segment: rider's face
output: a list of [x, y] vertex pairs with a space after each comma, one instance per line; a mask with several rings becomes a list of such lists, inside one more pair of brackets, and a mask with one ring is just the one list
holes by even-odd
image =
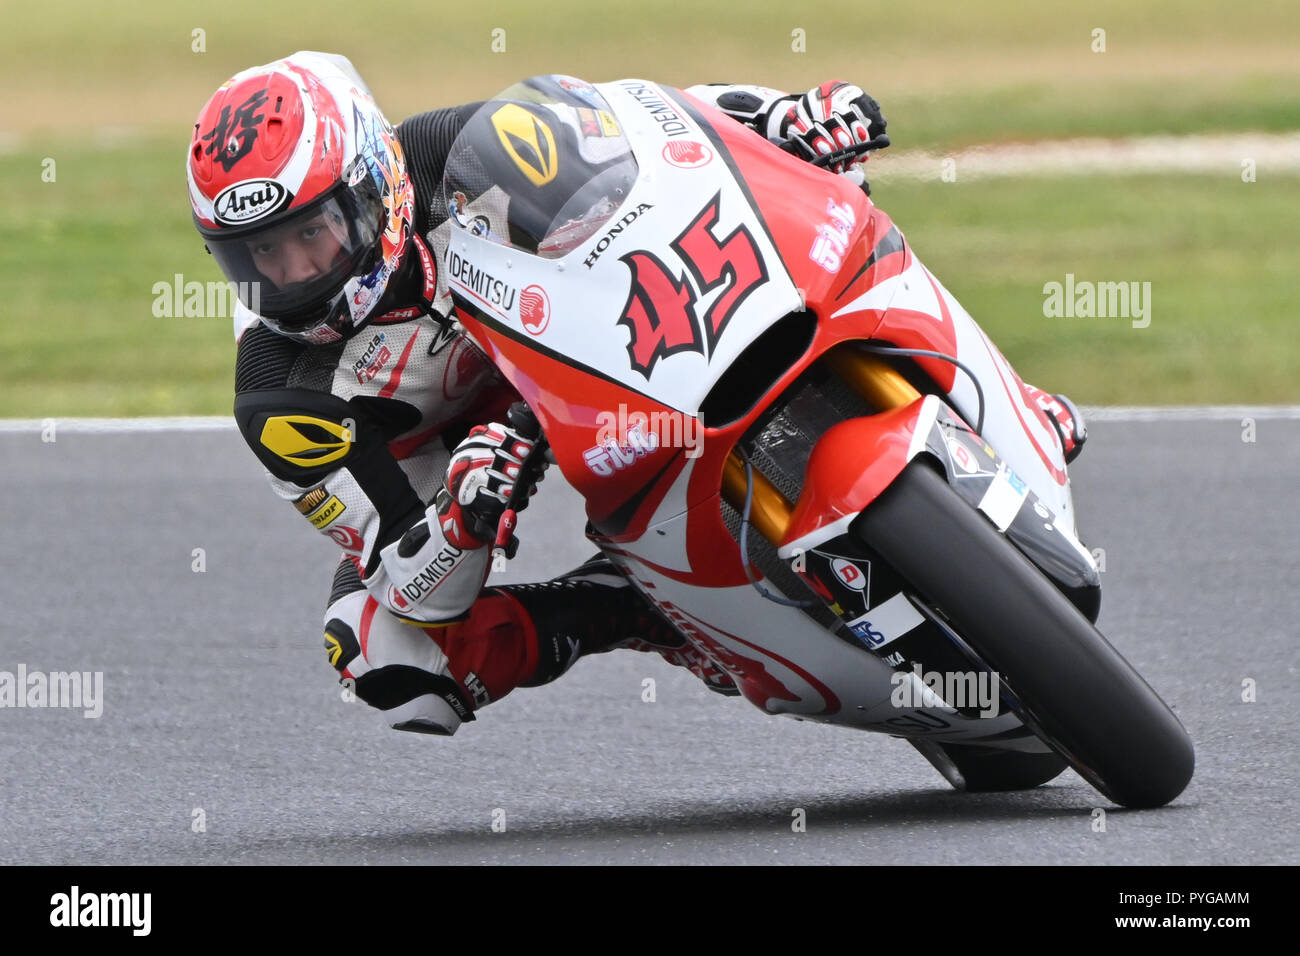
[[310, 281], [329, 273], [343, 252], [342, 246], [323, 213], [306, 220], [271, 230], [246, 243], [256, 269], [279, 288]]

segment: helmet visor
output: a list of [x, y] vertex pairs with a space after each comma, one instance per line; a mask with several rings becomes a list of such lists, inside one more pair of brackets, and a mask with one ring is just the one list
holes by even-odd
[[353, 188], [341, 184], [310, 205], [267, 223], [216, 232], [205, 230], [208, 248], [227, 278], [235, 284], [245, 305], [282, 331], [307, 331], [330, 318], [333, 303], [350, 278], [371, 272], [378, 252], [383, 206], [369, 176], [363, 176]]

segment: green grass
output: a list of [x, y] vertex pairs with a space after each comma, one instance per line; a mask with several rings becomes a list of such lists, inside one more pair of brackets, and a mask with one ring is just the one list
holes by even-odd
[[[1250, 183], [1191, 175], [878, 184], [874, 198], [904, 230], [918, 255], [979, 321], [1028, 380], [1086, 403], [1300, 402], [1295, 376], [1295, 250], [1300, 248], [1300, 177]], [[177, 142], [149, 142], [107, 150], [58, 151], [55, 183], [41, 182], [41, 155], [26, 152], [0, 157], [0, 296], [7, 314], [0, 326], [0, 416], [227, 414], [231, 406], [233, 343], [229, 318], [156, 318], [153, 287], [178, 273], [200, 281], [220, 278], [190, 223]], [[1044, 283], [1063, 280], [1067, 272], [1079, 280], [1152, 282], [1152, 312], [1150, 328], [1136, 330], [1127, 319], [1044, 318]]]
[[1169, 80], [1101, 81], [1070, 90], [1057, 82], [1044, 80], [970, 90], [920, 95], [904, 92], [883, 100], [890, 136], [896, 148], [956, 149], [968, 145], [1081, 137], [1114, 137], [1255, 131], [1288, 132], [1300, 129], [1300, 77], [1254, 75], [1207, 78], [1178, 82], [1179, 95], [1171, 97]]
[[[1295, 377], [1297, 335], [1296, 249], [1300, 247], [1300, 177], [1244, 184], [1237, 179], [1190, 176], [1142, 176], [880, 185], [873, 196], [907, 235], [914, 250], [984, 328], [1026, 379], [1089, 404], [1300, 403], [1300, 386]], [[1078, 280], [1151, 282], [1150, 325], [1137, 329], [1125, 318], [1050, 318], [1043, 315], [1045, 283], [1064, 282], [1068, 272]]]
[[0, 416], [186, 414], [221, 414], [230, 412], [233, 382], [233, 337], [229, 318], [155, 318], [153, 285], [181, 272], [189, 279], [221, 279], [190, 221], [183, 166], [175, 143], [145, 146], [110, 150], [57, 151], [54, 183], [41, 181], [41, 155], [24, 153], [0, 157], [0, 203], [6, 211], [0, 223], [0, 298], [6, 314], [0, 325], [0, 372], [7, 384], [0, 396]]
[[[466, 4], [396, 1], [374, 10], [347, 0], [110, 5], [50, 0], [7, 10], [0, 45], [0, 87], [11, 92], [0, 109], [0, 371], [0, 417], [88, 414], [223, 414], [231, 407], [233, 341], [228, 318], [154, 318], [152, 287], [177, 273], [201, 281], [220, 278], [190, 225], [181, 158], [195, 112], [218, 83], [236, 71], [301, 48], [337, 50], [351, 56], [391, 116], [484, 97], [526, 75], [559, 70], [601, 80], [636, 74], [679, 85], [725, 79], [795, 89], [836, 76], [859, 82], [882, 99], [896, 145], [937, 149], [1048, 137], [1300, 129], [1300, 64], [1294, 54], [1300, 4], [1278, 0], [1229, 5], [1213, 0], [1092, 0], [1087, 4], [871, 0], [864, 3], [704, 0], [698, 4], [637, 6], [570, 0]], [[1090, 402], [1297, 401], [1290, 374], [1299, 179], [1211, 182], [1189, 176], [881, 186], [876, 197], [904, 228], [919, 254], [988, 329], [1027, 377]], [[1136, 331], [1120, 320], [1045, 319], [1041, 287], [1069, 272], [1084, 280], [1153, 282], [1152, 327]], [[1107, 52], [1090, 49], [1095, 28], [1106, 29]], [[41, 181], [41, 162], [56, 161], [56, 182]], [[505, 29], [506, 52], [490, 50], [496, 28]], [[805, 53], [792, 50], [792, 31], [804, 30]], [[194, 29], [204, 29], [204, 52], [192, 50]]]
[[[1094, 0], [1078, 5], [1014, 0], [955, 3], [950, 0], [872, 0], [856, 3], [816, 0], [793, 6], [783, 0], [709, 0], [679, 5], [516, 0], [483, 4], [394, 0], [372, 11], [349, 0], [289, 0], [274, 4], [242, 0], [200, 5], [152, 2], [108, 6], [79, 0], [50, 0], [6, 11], [0, 88], [18, 92], [4, 103], [0, 128], [38, 135], [107, 125], [155, 131], [185, 130], [214, 86], [236, 71], [303, 48], [336, 50], [350, 56], [393, 116], [488, 96], [523, 76], [560, 70], [600, 80], [632, 75], [683, 85], [708, 81], [755, 82], [797, 90], [836, 76], [857, 81], [881, 97], [902, 145], [957, 144], [1024, 136], [1214, 129], [1295, 128], [1300, 122], [1300, 67], [1294, 54], [1300, 27], [1300, 7], [1291, 0], [1262, 0], [1229, 6], [1220, 0]], [[1094, 29], [1106, 30], [1106, 52], [1092, 51]], [[492, 52], [494, 30], [503, 30], [504, 52]], [[194, 52], [194, 30], [203, 30], [203, 52]]]

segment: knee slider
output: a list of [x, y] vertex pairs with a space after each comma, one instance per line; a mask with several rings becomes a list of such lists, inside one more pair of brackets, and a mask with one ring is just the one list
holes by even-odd
[[385, 722], [394, 729], [448, 736], [454, 733], [463, 722], [475, 720], [472, 708], [458, 684], [449, 676], [434, 673], [412, 665], [394, 664], [371, 668], [362, 655], [360, 645], [351, 626], [336, 617], [326, 622], [324, 643], [331, 665], [341, 674], [340, 683], [349, 684], [358, 698], [384, 713]]
[[393, 729], [447, 736], [453, 735], [461, 723], [475, 719], [471, 704], [465, 698], [456, 682], [449, 676], [436, 674], [408, 665], [389, 665], [368, 671], [355, 680], [355, 691], [358, 697], [373, 707], [384, 712], [384, 719]]

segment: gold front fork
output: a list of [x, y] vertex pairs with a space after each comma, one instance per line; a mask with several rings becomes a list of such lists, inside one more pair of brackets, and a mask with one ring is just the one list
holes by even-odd
[[[921, 395], [903, 376], [879, 357], [856, 349], [850, 343], [836, 347], [825, 354], [821, 359], [871, 406], [883, 411], [903, 406], [916, 400]], [[765, 476], [752, 469], [752, 499], [750, 522], [775, 547], [784, 539], [794, 507]], [[732, 449], [726, 461], [722, 478], [722, 497], [742, 515], [747, 484], [744, 462], [736, 451]]]

